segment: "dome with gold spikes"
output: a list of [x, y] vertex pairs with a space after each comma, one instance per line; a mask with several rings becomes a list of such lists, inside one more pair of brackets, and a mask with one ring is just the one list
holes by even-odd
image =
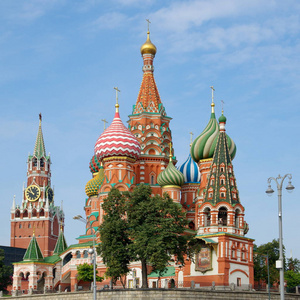
[[94, 196], [98, 194], [98, 191], [104, 180], [104, 170], [102, 165], [101, 165], [98, 172], [95, 177], [88, 181], [85, 188], [86, 195], [89, 197]]
[[157, 50], [155, 45], [151, 42], [150, 37], [150, 33], [148, 29], [147, 35], [147, 39], [145, 43], [141, 46], [140, 50], [142, 55], [145, 54], [150, 54], [155, 55]]

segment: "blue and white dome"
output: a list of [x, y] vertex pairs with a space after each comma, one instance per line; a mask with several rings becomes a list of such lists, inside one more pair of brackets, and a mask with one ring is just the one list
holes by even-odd
[[185, 183], [199, 183], [201, 175], [197, 164], [196, 162], [192, 160], [190, 153], [186, 161], [179, 167], [179, 171], [184, 174]]

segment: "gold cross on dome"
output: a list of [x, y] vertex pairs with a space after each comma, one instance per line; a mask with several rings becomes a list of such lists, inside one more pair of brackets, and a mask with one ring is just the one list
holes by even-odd
[[214, 103], [214, 90], [215, 92], [214, 86], [210, 86], [210, 87], [212, 90], [212, 103]]
[[146, 19], [146, 20], [148, 23], [148, 30], [149, 32], [149, 27], [150, 23], [151, 23], [149, 19]]
[[104, 131], [106, 128], [106, 123], [108, 123], [106, 119], [102, 119], [100, 120], [104, 122]]
[[225, 101], [221, 100], [222, 106], [222, 115], [224, 111], [224, 109], [223, 111], [224, 107], [224, 102]]
[[193, 139], [193, 132], [190, 132], [190, 139], [191, 143], [190, 141], [190, 147], [192, 145]]
[[114, 88], [116, 91], [116, 104], [118, 104], [118, 92], [122, 92], [117, 88], [119, 87], [114, 87]]

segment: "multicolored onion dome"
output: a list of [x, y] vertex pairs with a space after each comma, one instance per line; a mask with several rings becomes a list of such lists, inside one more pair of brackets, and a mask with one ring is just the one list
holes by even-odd
[[[194, 161], [198, 162], [203, 159], [208, 159], [213, 157], [218, 137], [219, 133], [219, 125], [215, 117], [215, 113], [212, 111], [210, 120], [208, 124], [204, 130], [194, 141], [191, 147], [191, 156]], [[235, 156], [236, 152], [236, 146], [233, 140], [227, 135], [227, 141], [230, 154], [232, 160]]]
[[166, 169], [158, 175], [157, 180], [158, 184], [163, 187], [164, 186], [173, 185], [181, 187], [184, 183], [184, 177], [182, 173], [178, 170], [176, 168], [173, 163], [171, 159]]
[[101, 167], [100, 165], [98, 174], [93, 178], [87, 182], [85, 189], [86, 195], [89, 197], [94, 196], [98, 194], [98, 191], [104, 180], [104, 170], [102, 165]]
[[199, 183], [200, 181], [201, 174], [200, 173], [199, 168], [196, 162], [192, 160], [190, 153], [187, 159], [179, 168], [179, 170], [184, 176], [185, 183]]
[[191, 149], [191, 156], [195, 162], [199, 162], [200, 160], [205, 159], [212, 158], [213, 156], [216, 145], [219, 132], [219, 125], [215, 117], [215, 113], [213, 112], [212, 111], [211, 116], [209, 122], [203, 132], [196, 138], [192, 144]]
[[101, 134], [96, 143], [94, 148], [95, 154], [99, 160], [101, 160], [107, 157], [118, 156], [124, 156], [129, 157], [135, 160], [139, 157], [141, 150], [140, 144], [134, 135], [125, 127], [120, 118], [118, 110], [117, 110], [114, 118], [110, 126]]
[[98, 156], [94, 155], [91, 160], [89, 166], [91, 172], [94, 173], [98, 172], [100, 168], [101, 164], [101, 161], [96, 157]]

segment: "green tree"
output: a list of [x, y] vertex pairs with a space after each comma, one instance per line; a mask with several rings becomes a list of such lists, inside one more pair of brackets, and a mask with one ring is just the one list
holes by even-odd
[[128, 233], [128, 224], [126, 216], [125, 218], [126, 206], [126, 197], [120, 193], [118, 189], [112, 188], [107, 197], [104, 201], [102, 207], [105, 213], [102, 224], [100, 225], [99, 230], [101, 238], [101, 243], [99, 246], [98, 251], [107, 267], [106, 275], [112, 279], [114, 285], [119, 277], [124, 288], [125, 286], [124, 276], [130, 271], [128, 267], [130, 260], [129, 246], [131, 243]]
[[141, 261], [142, 269], [142, 288], [148, 288], [147, 275], [147, 265], [151, 265], [152, 269], [163, 272], [166, 267], [174, 255], [179, 262], [184, 263], [184, 256], [188, 247], [188, 240], [192, 237], [184, 234], [188, 222], [182, 209], [181, 205], [174, 203], [172, 199], [165, 193], [162, 197], [158, 195], [151, 197], [152, 192], [151, 187], [142, 184], [136, 187], [132, 193], [128, 193], [128, 206], [127, 211], [129, 230], [129, 236], [133, 242], [129, 246], [130, 252], [133, 259], [137, 261]]
[[[262, 280], [266, 282], [268, 281], [267, 268], [267, 262], [266, 257], [268, 253], [269, 260], [270, 280], [271, 286], [274, 282], [279, 281], [279, 271], [276, 267], [276, 262], [279, 258], [279, 241], [273, 238], [273, 241], [265, 244], [263, 244], [258, 247], [255, 244], [254, 253], [254, 279], [258, 282]], [[283, 246], [283, 253], [285, 252], [285, 248]]]
[[297, 273], [291, 270], [287, 270], [289, 271], [286, 271], [284, 275], [285, 275], [285, 279], [287, 283], [287, 287], [290, 288], [294, 288], [292, 287], [299, 286], [300, 284], [300, 273], [297, 272]]
[[5, 291], [7, 290], [7, 286], [12, 284], [12, 275], [11, 277], [12, 272], [12, 268], [9, 266], [4, 265], [4, 250], [2, 249], [0, 249], [0, 289], [1, 291]]
[[300, 260], [296, 258], [294, 260], [292, 257], [287, 259], [287, 266], [288, 270], [298, 273], [300, 272]]
[[[77, 268], [78, 274], [77, 278], [78, 282], [82, 280], [83, 281], [88, 282], [92, 282], [93, 280], [93, 265], [87, 264], [89, 263], [83, 263], [85, 264], [78, 265]], [[101, 282], [103, 279], [103, 278], [96, 275], [96, 280], [97, 281]], [[97, 275], [98, 271], [96, 271], [96, 273]]]

